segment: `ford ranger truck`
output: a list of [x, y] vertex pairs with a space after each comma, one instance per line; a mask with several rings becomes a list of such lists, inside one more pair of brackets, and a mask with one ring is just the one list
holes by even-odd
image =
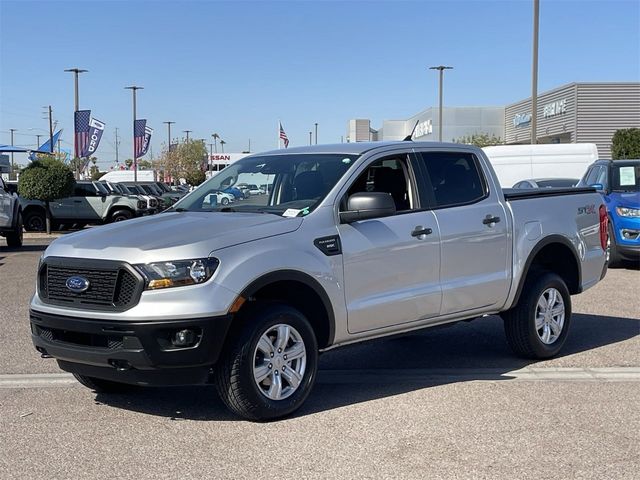
[[[265, 420], [287, 416], [302, 405], [316, 381], [319, 353], [352, 343], [493, 314], [503, 317], [507, 341], [515, 354], [536, 360], [555, 356], [565, 343], [571, 323], [571, 296], [593, 287], [606, 274], [607, 215], [603, 200], [593, 188], [502, 191], [485, 154], [477, 147], [455, 144], [404, 141], [310, 146], [251, 155], [230, 165], [161, 214], [65, 235], [51, 243], [41, 258], [37, 274], [37, 289], [29, 307], [33, 343], [42, 356], [55, 358], [62, 370], [73, 373], [80, 383], [100, 393], [121, 390], [130, 385], [157, 386], [214, 383], [227, 408], [246, 419]], [[226, 206], [210, 201], [212, 193], [243, 183], [269, 186], [269, 194], [252, 196], [240, 203]]]

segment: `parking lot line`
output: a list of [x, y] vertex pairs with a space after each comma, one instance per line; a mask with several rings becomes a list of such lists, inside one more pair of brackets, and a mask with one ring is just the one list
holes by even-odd
[[[409, 369], [343, 370], [320, 370], [317, 382], [324, 384], [408, 383], [430, 381], [438, 382], [487, 381], [509, 380], [518, 381], [549, 381], [640, 382], [640, 367], [573, 368], [569, 367], [558, 368], [550, 367], [527, 367], [507, 372], [502, 369]], [[0, 374], [0, 388], [37, 388], [79, 385], [70, 373], [50, 373], [48, 374]]]

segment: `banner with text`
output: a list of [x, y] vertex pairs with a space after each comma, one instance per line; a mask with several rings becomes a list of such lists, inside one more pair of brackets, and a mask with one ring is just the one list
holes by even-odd
[[104, 131], [105, 125], [104, 123], [92, 117], [89, 124], [89, 139], [84, 151], [81, 153], [81, 157], [88, 157], [94, 155], [99, 145], [102, 136]]
[[145, 126], [145, 132], [143, 141], [142, 152], [140, 156], [144, 156], [148, 152], [150, 144], [150, 140], [153, 133], [153, 129], [151, 127]]

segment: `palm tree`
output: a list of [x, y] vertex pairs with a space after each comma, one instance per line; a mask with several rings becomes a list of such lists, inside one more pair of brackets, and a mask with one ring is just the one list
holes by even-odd
[[222, 148], [222, 153], [224, 153], [224, 145], [227, 143], [223, 140], [220, 140], [221, 150]]
[[217, 152], [217, 139], [219, 139], [220, 138], [218, 134], [217, 133], [213, 133], [212, 136], [214, 140], [214, 148], [216, 154]]

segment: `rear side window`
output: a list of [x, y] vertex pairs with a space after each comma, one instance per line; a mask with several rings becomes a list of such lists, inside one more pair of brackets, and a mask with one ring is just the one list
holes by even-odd
[[432, 190], [431, 201], [435, 208], [446, 207], [475, 203], [487, 196], [487, 188], [476, 157], [470, 153], [448, 152], [422, 152], [417, 155], [425, 169]]
[[77, 183], [74, 189], [74, 196], [88, 197], [97, 196], [97, 192], [93, 184], [85, 184]]

